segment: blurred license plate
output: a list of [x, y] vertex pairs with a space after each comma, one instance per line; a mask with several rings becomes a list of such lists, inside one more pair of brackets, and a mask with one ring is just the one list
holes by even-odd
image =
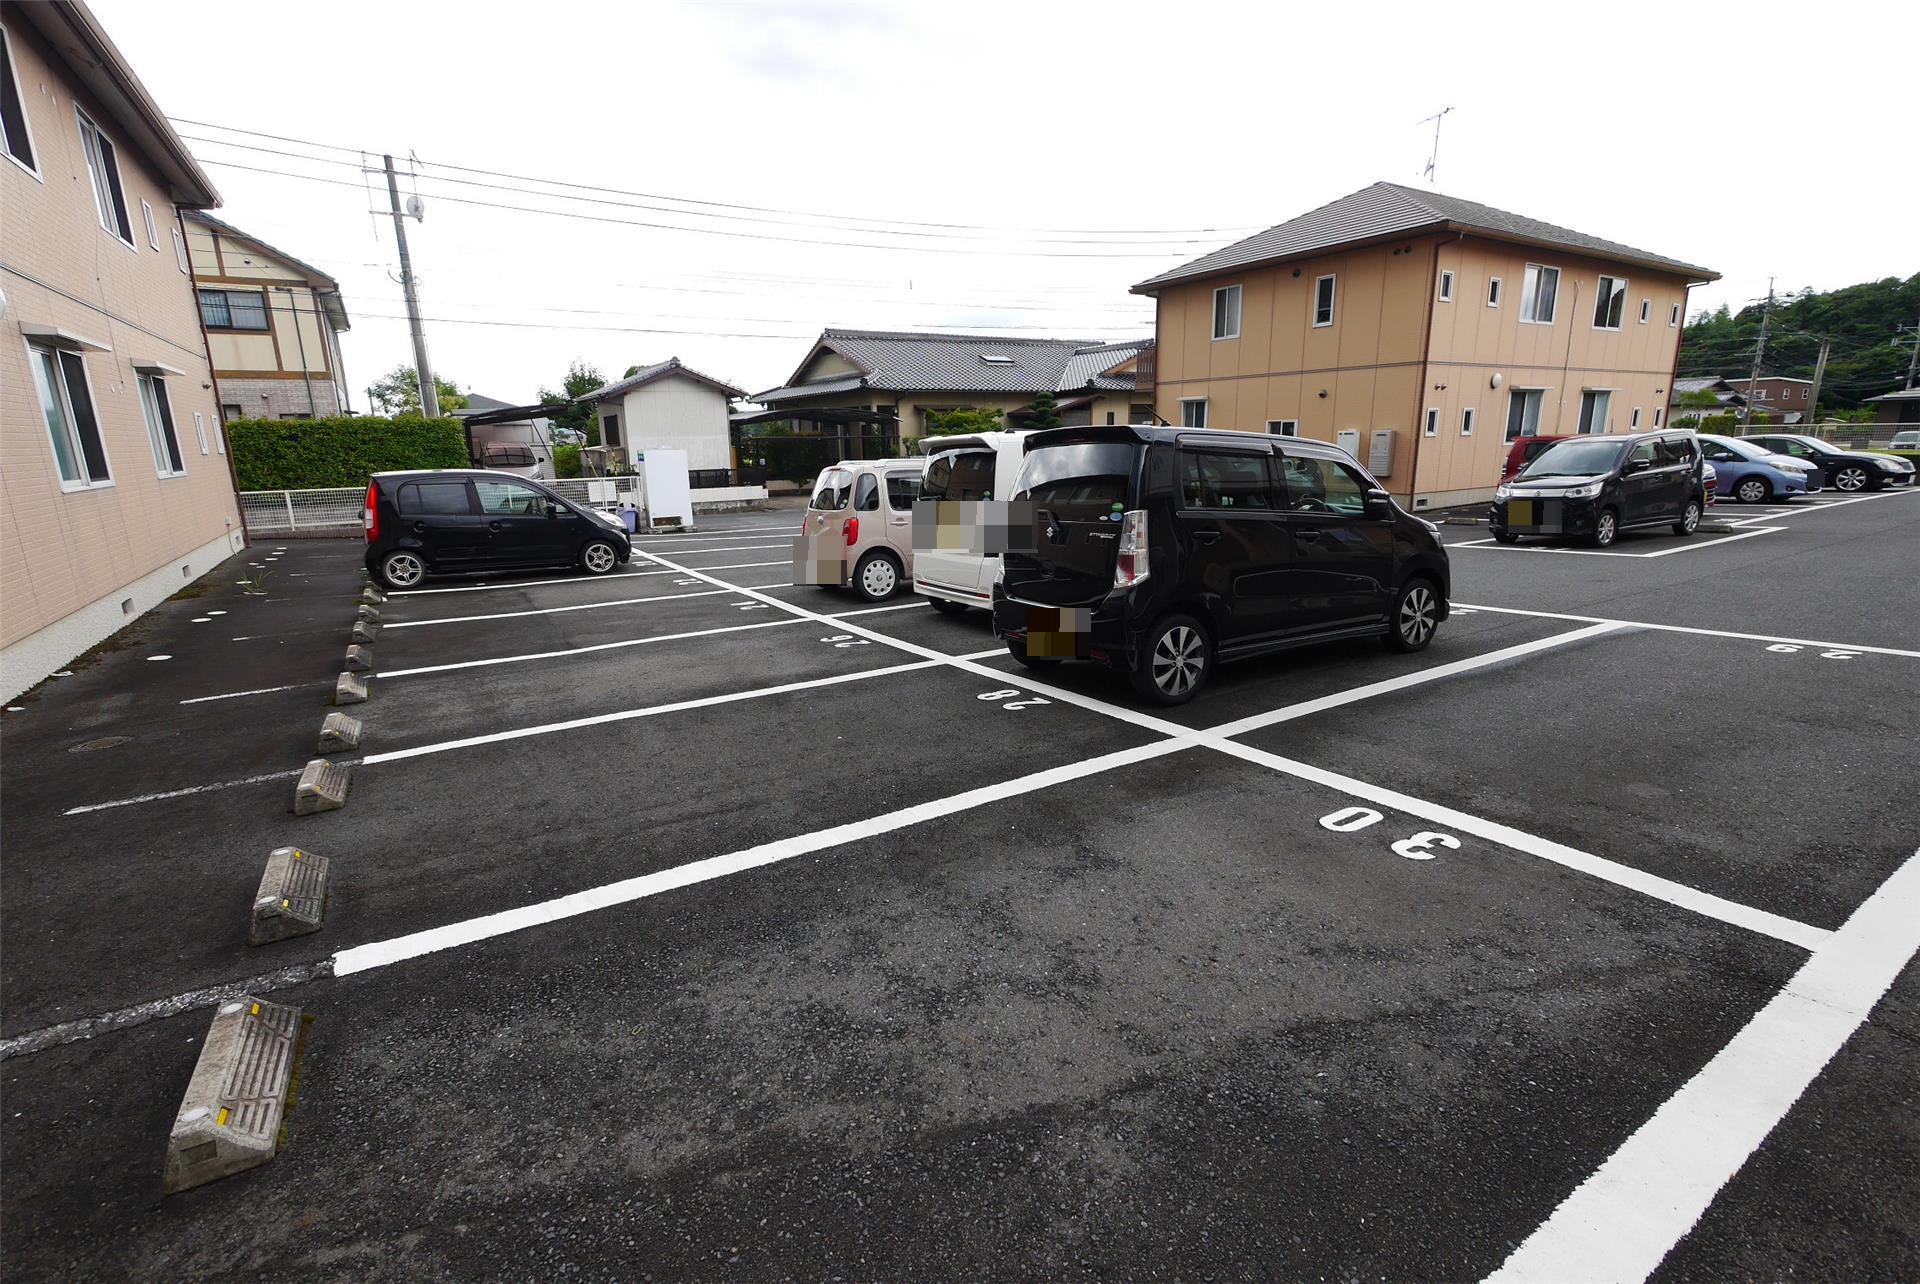
[[1508, 525], [1536, 525], [1535, 501], [1529, 500], [1509, 501], [1508, 510]]

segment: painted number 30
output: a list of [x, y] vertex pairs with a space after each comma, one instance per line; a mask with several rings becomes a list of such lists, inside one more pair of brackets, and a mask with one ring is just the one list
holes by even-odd
[[[1391, 850], [1396, 854], [1408, 859], [1424, 861], [1434, 859], [1439, 853], [1434, 849], [1457, 850], [1460, 846], [1459, 840], [1450, 834], [1424, 831], [1392, 843]], [[1382, 813], [1370, 808], [1351, 806], [1323, 816], [1319, 821], [1321, 826], [1334, 832], [1349, 833], [1370, 827], [1383, 819]]]
[[[1820, 651], [1820, 658], [1839, 660], [1849, 660], [1855, 658], [1860, 653], [1844, 649], [1827, 649]], [[1770, 652], [1786, 654], [1799, 652], [1805, 648], [1798, 645], [1780, 643], [1770, 645], [1765, 649]]]
[[1001, 702], [1004, 709], [1014, 710], [1050, 704], [1049, 700], [1039, 697], [1016, 698], [1023, 694], [1014, 688], [981, 693], [975, 698], [985, 702]]

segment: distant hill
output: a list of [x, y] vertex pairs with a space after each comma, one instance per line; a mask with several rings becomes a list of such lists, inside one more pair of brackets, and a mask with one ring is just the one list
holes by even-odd
[[[1920, 324], [1920, 272], [1904, 280], [1891, 277], [1822, 293], [1811, 291], [1776, 297], [1762, 374], [1811, 379], [1823, 335], [1833, 342], [1820, 394], [1820, 406], [1826, 412], [1857, 408], [1865, 398], [1903, 387], [1913, 339], [1911, 328], [1895, 342], [1899, 326]], [[1679, 377], [1745, 377], [1749, 374], [1763, 306], [1753, 303], [1734, 314], [1726, 306], [1685, 326], [1679, 358]]]

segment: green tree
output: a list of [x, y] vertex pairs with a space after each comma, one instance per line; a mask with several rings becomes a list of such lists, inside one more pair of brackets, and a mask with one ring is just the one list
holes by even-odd
[[1042, 390], [1024, 410], [1023, 427], [1034, 430], [1060, 427], [1062, 422], [1058, 411], [1056, 399], [1053, 392]]
[[598, 418], [593, 405], [578, 399], [605, 385], [607, 381], [596, 368], [577, 358], [570, 365], [559, 391], [543, 388], [536, 394], [542, 404], [563, 403], [563, 409], [548, 417], [554, 427], [581, 433], [587, 445], [600, 445]]
[[[1910, 347], [1894, 342], [1898, 327], [1920, 314], [1920, 272], [1905, 279], [1891, 277], [1823, 292], [1787, 291], [1777, 295], [1771, 317], [1763, 374], [1809, 379], [1816, 365], [1822, 337], [1830, 341], [1830, 354], [1821, 389], [1821, 405], [1829, 413], [1858, 408], [1867, 398], [1901, 387]], [[1688, 323], [1682, 335], [1679, 377], [1721, 376], [1737, 382], [1749, 375], [1764, 306], [1756, 301], [1735, 312], [1725, 305]]]
[[965, 434], [1006, 430], [1005, 412], [992, 408], [964, 408], [952, 410], [928, 410], [926, 434], [930, 436]]
[[[390, 416], [422, 414], [418, 372], [414, 367], [399, 365], [365, 389], [369, 399], [382, 413]], [[467, 407], [470, 399], [453, 383], [436, 375], [434, 381], [442, 414]]]

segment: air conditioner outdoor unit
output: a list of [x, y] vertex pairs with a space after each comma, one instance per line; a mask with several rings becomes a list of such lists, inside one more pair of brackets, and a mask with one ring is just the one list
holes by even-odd
[[1350, 429], [1338, 431], [1336, 435], [1336, 443], [1339, 448], [1347, 453], [1357, 461], [1360, 457], [1360, 439], [1361, 435], [1359, 430]]
[[1368, 464], [1369, 471], [1377, 478], [1387, 478], [1391, 473], [1396, 429], [1374, 429], [1371, 434]]

